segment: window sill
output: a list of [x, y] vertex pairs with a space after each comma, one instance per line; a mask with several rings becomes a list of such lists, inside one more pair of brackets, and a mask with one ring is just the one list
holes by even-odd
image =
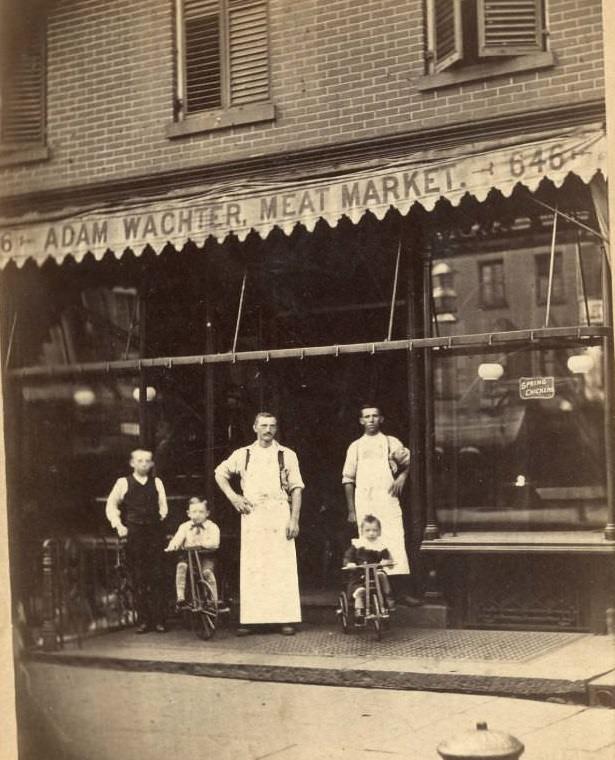
[[499, 61], [492, 61], [445, 71], [439, 73], [426, 75], [419, 80], [418, 91], [427, 91], [489, 78], [551, 67], [557, 63], [553, 52], [542, 52], [533, 54], [518, 56]]
[[30, 147], [16, 147], [0, 146], [0, 167], [4, 167], [8, 166], [45, 161], [50, 158], [50, 151], [48, 146], [38, 145]]
[[188, 116], [183, 120], [168, 124], [166, 128], [166, 136], [171, 139], [201, 133], [228, 128], [233, 126], [258, 123], [258, 122], [271, 121], [275, 119], [275, 106], [270, 103], [259, 103], [225, 109], [218, 109]]

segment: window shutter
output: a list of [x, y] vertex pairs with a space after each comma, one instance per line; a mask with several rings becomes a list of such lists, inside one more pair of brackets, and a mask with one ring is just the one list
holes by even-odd
[[229, 0], [228, 19], [230, 105], [239, 105], [269, 100], [269, 58], [267, 4], [266, 0]]
[[220, 13], [219, 0], [184, 0], [184, 16], [186, 97], [185, 110], [187, 114], [222, 107], [222, 77], [220, 59]]
[[6, 78], [3, 84], [1, 102], [1, 139], [3, 144], [13, 146], [36, 144], [42, 144], [45, 140], [45, 23], [36, 23], [28, 26], [27, 39], [17, 45], [6, 66]]
[[543, 50], [542, 0], [478, 0], [478, 25], [479, 55], [483, 57], [520, 55]]
[[439, 72], [447, 68], [463, 57], [461, 7], [461, 0], [430, 0], [429, 6], [429, 21], [430, 53], [433, 59], [433, 71]]

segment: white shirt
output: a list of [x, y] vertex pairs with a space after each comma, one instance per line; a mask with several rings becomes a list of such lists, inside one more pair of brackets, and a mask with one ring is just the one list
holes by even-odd
[[220, 531], [218, 525], [208, 519], [203, 524], [196, 524], [189, 520], [181, 524], [168, 545], [167, 550], [175, 551], [180, 549], [195, 548], [202, 548], [212, 550], [218, 549], [220, 542]]
[[[122, 477], [117, 480], [112, 489], [107, 500], [105, 510], [107, 518], [114, 529], [122, 525], [121, 519], [120, 506], [124, 499], [128, 490], [128, 477]], [[154, 478], [154, 483], [158, 494], [159, 512], [161, 519], [165, 519], [168, 513], [168, 508], [164, 486], [159, 478]], [[133, 477], [142, 485], [145, 485], [150, 476], [140, 476], [133, 473]]]

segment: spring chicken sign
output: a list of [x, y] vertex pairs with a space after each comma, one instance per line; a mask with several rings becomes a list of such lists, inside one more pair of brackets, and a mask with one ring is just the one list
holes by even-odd
[[119, 256], [128, 249], [139, 255], [147, 245], [159, 252], [168, 242], [179, 251], [189, 240], [201, 246], [210, 235], [221, 241], [231, 233], [243, 240], [253, 229], [264, 238], [276, 226], [288, 233], [299, 223], [311, 231], [320, 218], [334, 226], [344, 215], [356, 223], [367, 210], [382, 218], [392, 206], [404, 214], [417, 202], [429, 211], [442, 196], [456, 203], [468, 192], [481, 201], [494, 186], [508, 195], [519, 181], [533, 191], [545, 175], [559, 185], [571, 170], [588, 183], [597, 170], [606, 166], [606, 139], [603, 132], [589, 132], [489, 150], [440, 150], [421, 153], [376, 169], [371, 168], [342, 175], [334, 179], [316, 177], [301, 183], [246, 180], [238, 186], [229, 183], [165, 195], [152, 201], [123, 203], [96, 209], [71, 210], [47, 220], [34, 214], [18, 219], [0, 219], [0, 263], [15, 260], [19, 265], [30, 257], [41, 262], [50, 257], [60, 261], [69, 255], [80, 261], [88, 252], [100, 259], [109, 249]]

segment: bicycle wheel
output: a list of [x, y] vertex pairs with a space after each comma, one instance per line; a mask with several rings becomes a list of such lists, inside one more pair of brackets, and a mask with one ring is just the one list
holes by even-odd
[[376, 640], [381, 641], [382, 623], [382, 608], [377, 593], [373, 592], [371, 595], [371, 608], [372, 616], [371, 621], [373, 625]]
[[195, 612], [198, 621], [197, 626], [197, 635], [204, 640], [209, 640], [214, 634], [216, 629], [218, 612], [216, 603], [212, 588], [208, 582], [204, 580], [199, 580], [199, 590], [201, 598], [198, 608]]
[[346, 635], [349, 631], [349, 608], [348, 599], [345, 591], [340, 593], [339, 600], [339, 607], [337, 611], [342, 629]]

